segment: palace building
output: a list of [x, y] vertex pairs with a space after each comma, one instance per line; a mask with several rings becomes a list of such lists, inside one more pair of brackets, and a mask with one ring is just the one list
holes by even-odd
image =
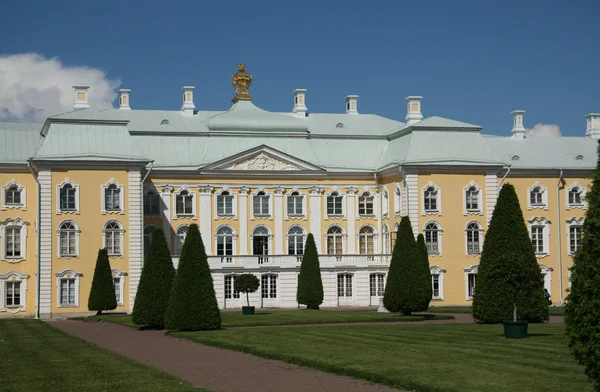
[[325, 296], [323, 306], [377, 306], [385, 285], [397, 225], [402, 216], [409, 215], [415, 234], [424, 233], [429, 251], [434, 298], [431, 305], [469, 305], [476, 287], [479, 258], [500, 185], [511, 182], [516, 188], [546, 286], [556, 304], [565, 301], [574, 253], [580, 243], [590, 174], [596, 165], [596, 141], [600, 136], [600, 114], [586, 115], [587, 131], [579, 137], [527, 136], [523, 111], [514, 110], [512, 130], [501, 136], [484, 134], [479, 126], [440, 117], [423, 117], [421, 97], [408, 96], [406, 123], [359, 112], [358, 95], [346, 95], [344, 110], [332, 114], [308, 113], [306, 89], [293, 90], [290, 112], [270, 112], [254, 106], [249, 90], [253, 80], [241, 64], [231, 79], [236, 92], [232, 107], [223, 111], [198, 111], [194, 102], [194, 87], [183, 87], [181, 111], [132, 110], [129, 90], [120, 90], [119, 108], [99, 111], [88, 105], [88, 86], [75, 86], [73, 111], [48, 118], [44, 124], [0, 123], [0, 316], [63, 317], [88, 312], [87, 305], [98, 249], [108, 248], [119, 312], [132, 310], [151, 232], [160, 227], [166, 232], [175, 267], [189, 224], [198, 223], [209, 259], [220, 308], [241, 307], [240, 296], [232, 288], [238, 273], [256, 273], [262, 286], [251, 298], [252, 306], [296, 308], [296, 287], [305, 239], [312, 232], [318, 248]]

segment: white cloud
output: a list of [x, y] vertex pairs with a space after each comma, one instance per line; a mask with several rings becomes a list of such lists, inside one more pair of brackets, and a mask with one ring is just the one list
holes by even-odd
[[89, 103], [92, 108], [100, 110], [112, 107], [112, 103], [117, 96], [116, 90], [120, 84], [120, 80], [109, 80], [102, 70], [85, 66], [66, 66], [57, 58], [49, 59], [35, 53], [28, 53], [4, 56], [0, 56], [0, 121], [24, 121], [43, 122], [47, 117], [57, 114], [72, 111], [75, 97], [72, 85], [89, 85]]
[[561, 136], [561, 132], [559, 126], [554, 124], [544, 124], [538, 123], [532, 128], [531, 128], [526, 131], [526, 136], [532, 136], [541, 137], [552, 136], [557, 137]]

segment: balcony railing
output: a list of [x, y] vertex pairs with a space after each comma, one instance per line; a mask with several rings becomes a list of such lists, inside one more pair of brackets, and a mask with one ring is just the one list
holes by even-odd
[[[283, 266], [288, 267], [299, 266], [302, 260], [302, 255], [227, 255], [225, 256], [209, 256], [208, 259], [210, 266], [215, 268], [226, 267], [250, 267], [273, 266]], [[358, 266], [382, 265], [386, 266], [390, 264], [391, 254], [353, 255], [329, 255], [325, 254], [319, 256], [320, 265], [326, 267], [333, 267], [337, 265]]]

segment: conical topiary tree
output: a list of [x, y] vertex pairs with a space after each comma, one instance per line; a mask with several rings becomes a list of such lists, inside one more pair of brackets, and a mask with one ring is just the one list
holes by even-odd
[[97, 311], [97, 315], [99, 315], [105, 310], [114, 310], [117, 306], [116, 298], [112, 274], [107, 249], [100, 249], [98, 253], [91, 289], [88, 301], [88, 309], [91, 311]]
[[423, 302], [422, 306], [421, 311], [426, 311], [428, 308], [433, 295], [433, 292], [431, 276], [427, 247], [426, 246], [425, 239], [423, 234], [419, 234], [417, 237], [417, 250], [419, 258], [421, 271], [423, 278], [422, 284], [423, 296]]
[[319, 309], [319, 305], [323, 303], [324, 294], [318, 255], [313, 235], [309, 233], [306, 243], [298, 280], [297, 295], [297, 303], [306, 305], [308, 309]]
[[405, 315], [409, 315], [413, 312], [421, 310], [423, 306], [424, 295], [422, 289], [423, 275], [421, 272], [420, 263], [415, 240], [409, 218], [405, 216], [401, 221], [398, 229], [397, 238], [394, 248], [387, 278], [383, 301], [384, 307], [391, 312], [400, 312]]
[[472, 309], [474, 318], [481, 323], [498, 323], [504, 320], [519, 318], [531, 322], [541, 322], [548, 319], [548, 306], [544, 294], [544, 288], [542, 274], [536, 258], [514, 186], [510, 184], [505, 184], [499, 194], [485, 239], [485, 243], [480, 259]]
[[581, 246], [577, 251], [575, 256], [571, 274], [571, 288], [567, 300], [565, 316], [566, 332], [572, 354], [579, 364], [583, 365], [587, 376], [595, 383], [596, 390], [600, 392], [600, 252], [600, 142], [599, 140], [598, 155], [598, 164], [593, 174], [591, 190], [587, 193], [586, 198], [588, 208], [586, 213]]
[[139, 284], [132, 315], [133, 322], [138, 325], [149, 326], [157, 328], [163, 328], [164, 324], [165, 314], [167, 309], [172, 286], [175, 275], [175, 271], [163, 229], [155, 229], [152, 234], [148, 256], [146, 257]]
[[188, 229], [181, 253], [177, 272], [174, 281], [165, 318], [165, 328], [172, 330], [188, 331], [221, 329], [221, 319], [206, 253], [197, 224], [191, 224]]

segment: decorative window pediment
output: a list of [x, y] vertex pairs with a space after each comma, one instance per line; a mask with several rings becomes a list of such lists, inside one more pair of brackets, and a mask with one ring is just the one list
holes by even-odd
[[68, 177], [62, 183], [57, 185], [57, 189], [56, 204], [57, 214], [74, 213], [79, 215], [80, 209], [79, 203], [80, 199], [79, 185], [75, 184]]
[[114, 213], [124, 214], [124, 189], [123, 185], [119, 184], [113, 177], [105, 184], [101, 185], [101, 213], [104, 214], [116, 214]]
[[550, 226], [549, 228], [550, 221], [543, 217], [536, 217], [528, 221], [528, 225], [530, 236], [535, 253], [537, 258], [541, 258], [549, 256], [549, 238]]
[[215, 193], [214, 202], [214, 211], [217, 213], [213, 216], [215, 220], [222, 219], [237, 219], [238, 210], [237, 199], [237, 194], [227, 187], [223, 187], [221, 190]]
[[477, 276], [478, 272], [478, 265], [473, 265], [464, 269], [465, 273], [466, 294], [466, 298], [468, 301], [472, 300], [475, 293]]
[[1, 203], [1, 210], [13, 209], [17, 209], [26, 210], [26, 187], [22, 186], [22, 185], [14, 179], [9, 181], [6, 185], [2, 186]]
[[567, 188], [566, 193], [567, 194], [566, 199], [567, 209], [574, 209], [578, 208], [583, 209], [587, 208], [586, 195], [587, 191], [585, 187], [581, 186], [578, 182], [574, 182], [571, 186]]
[[0, 223], [1, 251], [2, 260], [12, 263], [16, 263], [27, 259], [26, 253], [27, 247], [27, 226], [30, 224], [18, 217], [16, 219], [8, 218], [4, 221]]
[[432, 286], [432, 300], [444, 300], [444, 277], [446, 270], [435, 265], [429, 267], [430, 272], [431, 276]]
[[5, 312], [13, 314], [26, 311], [27, 282], [30, 275], [20, 273], [15, 271], [10, 271], [0, 276], [0, 292], [1, 296], [0, 301], [0, 312]]
[[286, 194], [285, 199], [285, 219], [302, 219], [306, 218], [307, 214], [306, 202], [307, 198], [306, 194], [300, 190], [295, 186], [290, 192]]
[[483, 211], [483, 198], [482, 196], [483, 192], [481, 187], [477, 185], [473, 180], [467, 186], [463, 188], [463, 213], [465, 216], [469, 214], [475, 214], [482, 215]]
[[189, 218], [196, 219], [197, 207], [196, 197], [196, 193], [184, 185], [175, 193], [174, 202], [175, 206], [175, 213], [173, 219], [184, 218]]
[[437, 187], [433, 182], [429, 182], [426, 186], [422, 188], [422, 215], [441, 215], [442, 213], [441, 204], [442, 206], [442, 197], [441, 188]]
[[542, 185], [537, 181], [532, 187], [528, 189], [528, 210], [535, 209], [543, 209], [548, 210], [548, 190]]

